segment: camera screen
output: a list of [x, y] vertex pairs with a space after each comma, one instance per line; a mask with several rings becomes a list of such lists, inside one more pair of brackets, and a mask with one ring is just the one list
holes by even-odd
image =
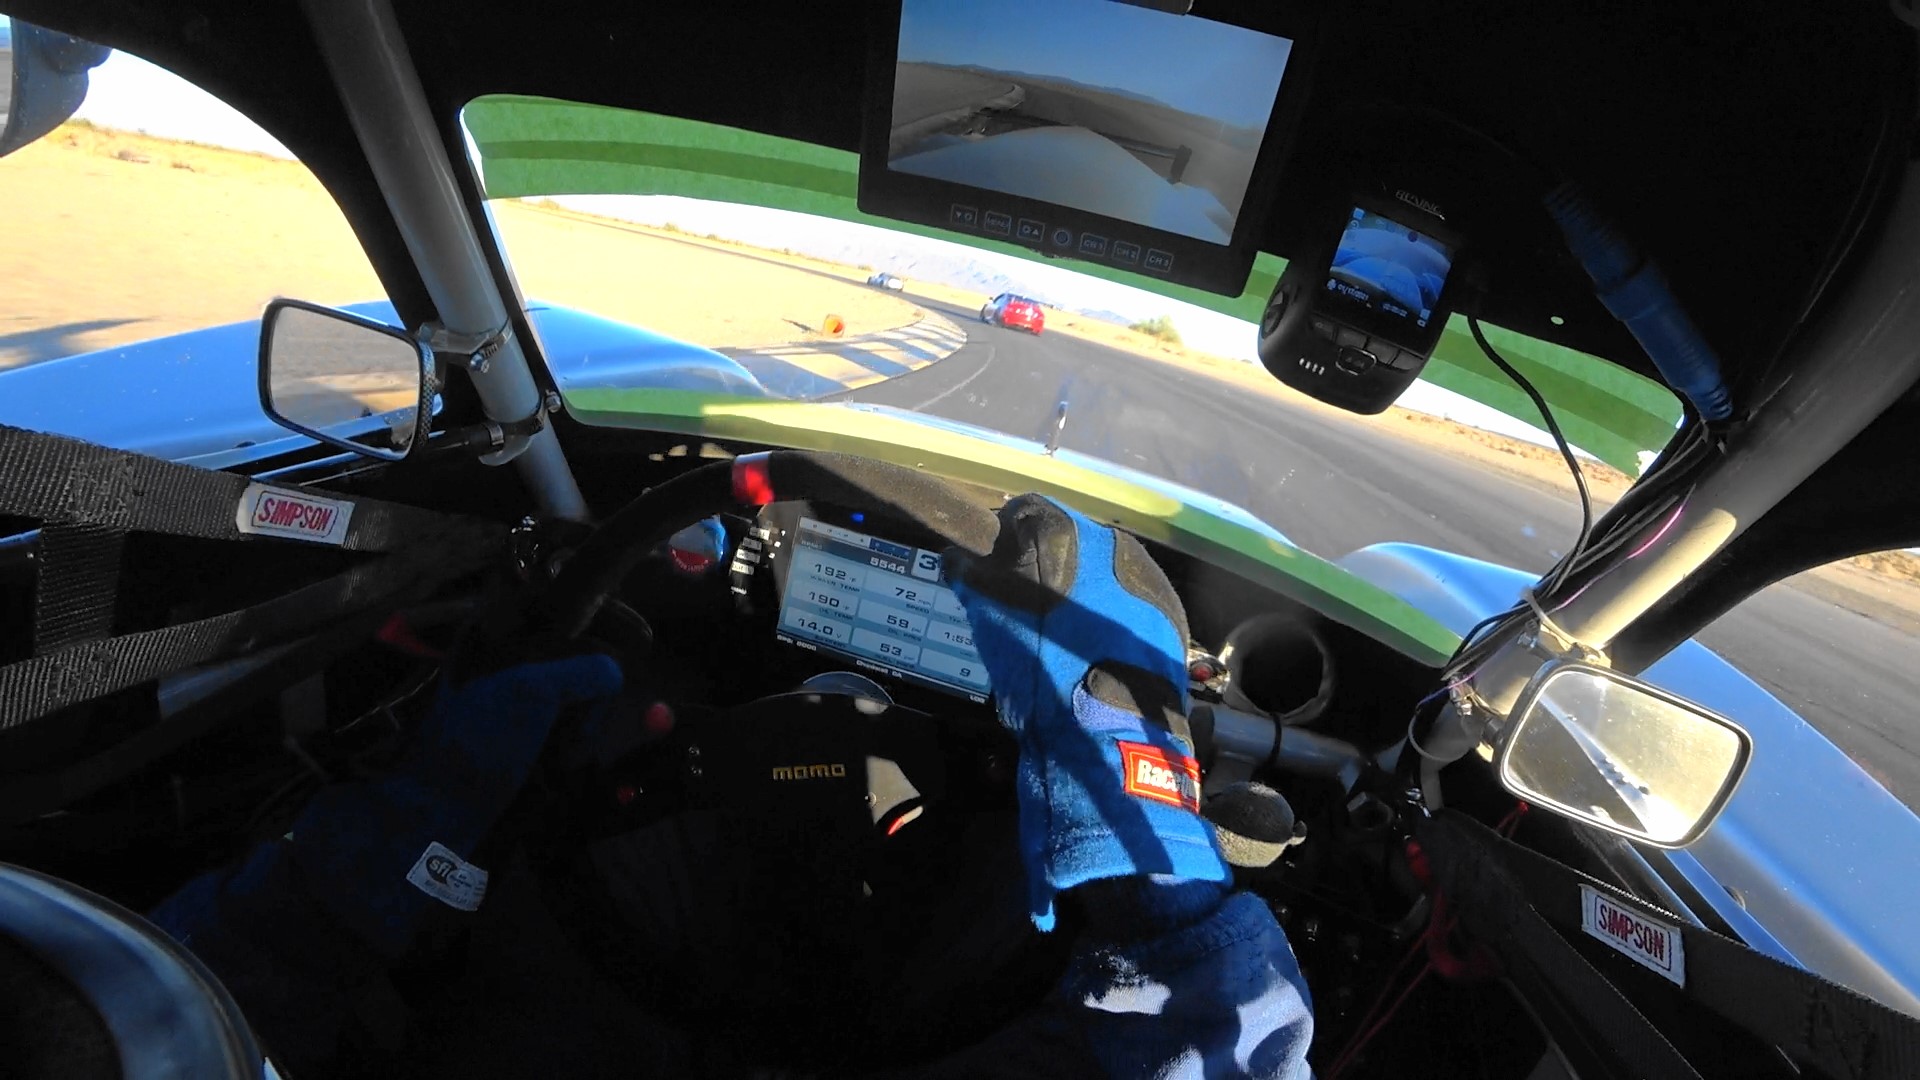
[[1438, 313], [1436, 309], [1452, 265], [1453, 247], [1414, 227], [1399, 223], [1373, 210], [1355, 207], [1340, 238], [1325, 287], [1332, 297], [1380, 317], [1372, 321], [1385, 327], [1397, 325], [1417, 337], [1423, 337]]
[[893, 171], [1046, 202], [1224, 246], [1230, 244], [1291, 52], [1291, 40], [1193, 16], [1178, 16], [1105, 0], [984, 0], [959, 5], [948, 0], [903, 0], [886, 162]]

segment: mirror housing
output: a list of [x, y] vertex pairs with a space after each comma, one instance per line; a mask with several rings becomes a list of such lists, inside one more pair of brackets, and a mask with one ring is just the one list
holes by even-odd
[[1664, 848], [1682, 848], [1702, 836], [1734, 792], [1751, 756], [1751, 739], [1740, 726], [1660, 688], [1603, 667], [1571, 661], [1553, 661], [1542, 667], [1517, 699], [1495, 763], [1502, 785], [1517, 797], [1610, 832]]
[[8, 96], [0, 102], [0, 156], [5, 156], [41, 138], [74, 114], [83, 102], [89, 89], [89, 72], [106, 60], [112, 51], [108, 47], [15, 20], [0, 20], [0, 76], [7, 84]]
[[262, 409], [274, 422], [318, 441], [381, 460], [401, 461], [426, 444], [436, 387], [432, 353], [426, 344], [401, 329], [334, 308], [283, 298], [270, 301], [261, 321], [259, 392]]

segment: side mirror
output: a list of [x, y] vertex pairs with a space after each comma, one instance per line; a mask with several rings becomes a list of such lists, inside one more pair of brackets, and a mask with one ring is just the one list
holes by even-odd
[[262, 408], [278, 424], [320, 441], [381, 460], [401, 460], [426, 442], [434, 390], [432, 355], [428, 347], [405, 331], [343, 311], [295, 300], [277, 299], [269, 304], [262, 320], [259, 386]]
[[8, 92], [0, 100], [0, 157], [9, 154], [39, 139], [70, 117], [83, 103], [89, 88], [89, 71], [105, 61], [112, 51], [105, 46], [0, 16], [0, 84]]
[[1603, 829], [1664, 848], [1684, 847], [1702, 835], [1731, 797], [1751, 756], [1751, 737], [1737, 725], [1657, 687], [1601, 667], [1558, 660], [1543, 666], [1518, 698], [1496, 762], [1501, 783], [1516, 796]]

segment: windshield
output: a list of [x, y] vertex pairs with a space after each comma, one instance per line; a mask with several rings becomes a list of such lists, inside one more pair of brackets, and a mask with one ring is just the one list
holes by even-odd
[[[1382, 416], [1359, 418], [1284, 388], [1258, 364], [1251, 318], [1196, 292], [1148, 292], [1098, 268], [1037, 262], [995, 243], [956, 244], [938, 232], [862, 216], [827, 169], [852, 170], [852, 156], [805, 146], [797, 163], [757, 163], [758, 175], [712, 156], [716, 149], [772, 154], [776, 140], [668, 118], [539, 99], [486, 98], [469, 105], [464, 118], [501, 238], [524, 295], [533, 303], [577, 308], [714, 350], [741, 366], [770, 398], [891, 409], [986, 430], [1178, 491], [1235, 505], [1300, 548], [1335, 562], [1373, 544], [1414, 543], [1539, 575], [1560, 557], [1578, 529], [1579, 507], [1564, 463], [1525, 405], [1461, 376], [1479, 354], [1458, 325], [1445, 334], [1433, 368]], [[1551, 406], [1575, 409], [1594, 393], [1645, 422], [1573, 434], [1598, 510], [1618, 499], [1671, 431], [1681, 410], [1665, 389], [1546, 343], [1489, 326], [1489, 338], [1507, 357], [1532, 359], [1534, 380]], [[1778, 633], [1738, 634], [1739, 613], [1717, 625], [1713, 642], [1734, 666], [1774, 687], [1816, 683], [1864, 663], [1844, 642], [1782, 649]], [[1848, 732], [1856, 703], [1787, 697], [1802, 717], [1861, 757]], [[1030, 298], [1045, 319], [1035, 328], [1011, 303]], [[1898, 798], [1920, 807], [1920, 786], [1895, 784]], [[1830, 608], [1845, 601], [1806, 592], [1798, 601]], [[1914, 771], [1867, 764], [1881, 780]]]
[[[498, 233], [523, 294], [531, 304], [585, 311], [723, 353], [774, 399], [879, 406], [960, 423], [1098, 461], [1103, 467], [1234, 504], [1303, 549], [1332, 560], [1369, 545], [1401, 541], [1425, 544], [1537, 574], [1559, 559], [1580, 521], [1567, 468], [1539, 426], [1422, 379], [1385, 415], [1363, 418], [1319, 403], [1278, 383], [1258, 362], [1255, 325], [1242, 314], [1135, 287], [1145, 280], [1080, 264], [1036, 261], [1003, 245], [958, 244], [940, 232], [870, 218], [825, 199], [819, 165], [787, 177], [766, 160], [767, 183], [696, 170], [736, 168], [743, 145], [777, 142], [718, 127], [542, 99], [482, 98], [464, 116]], [[1680, 407], [1666, 390], [1632, 376], [1639, 414], [1664, 417], [1638, 431], [1595, 432], [1579, 446], [1600, 502], [1611, 502], [1673, 429]], [[1493, 328], [1494, 343], [1513, 357], [1571, 357], [1610, 377], [1617, 368]], [[1538, 379], [1556, 405], [1594, 389], [1590, 381]], [[1204, 294], [1163, 285], [1163, 291], [1204, 301]], [[584, 138], [540, 142], [553, 130]], [[635, 189], [733, 197], [629, 193]]]
[[[1138, 276], [1025, 258], [1008, 244], [954, 244], [950, 234], [863, 218], [852, 205], [853, 155], [638, 113], [521, 98], [474, 101], [463, 117], [504, 247], [563, 389], [626, 378], [706, 395], [882, 410], [978, 429], [1029, 450], [1087, 463], [1217, 515], [1236, 513], [1329, 561], [1383, 543], [1416, 543], [1538, 575], [1563, 553], [1580, 520], [1565, 468], [1538, 428], [1480, 401], [1528, 406], [1451, 331], [1428, 374], [1382, 417], [1362, 418], [1324, 407], [1277, 384], [1254, 359], [1252, 322], [1278, 264], [1264, 255], [1246, 299], [1134, 288]], [[0, 239], [0, 266], [13, 287], [0, 340], [0, 420], [140, 447], [223, 468], [235, 464], [189, 438], [214, 411], [210, 387], [251, 416], [249, 434], [208, 445], [241, 455], [262, 430], [251, 383], [259, 307], [275, 294], [356, 306], [390, 322], [379, 281], [335, 204], [283, 147], [223, 104], [149, 63], [118, 53], [101, 68], [78, 120], [0, 163], [0, 190], [19, 211]], [[1870, 620], [1886, 646], [1864, 651], [1843, 634], [1803, 640], [1771, 628], [1779, 602], [1755, 602], [1718, 622], [1704, 640], [1844, 746], [1909, 805], [1920, 805], [1912, 748], [1847, 740], [1849, 717], [1866, 707], [1890, 715], [1916, 690], [1912, 667], [1886, 661], [1891, 643], [1913, 656], [1909, 626], [1846, 598], [1791, 585], [1795, 612], [1829, 612], [1824, 626]], [[1631, 420], [1610, 431], [1569, 423], [1600, 506], [1615, 500], [1679, 415], [1664, 389], [1544, 343], [1489, 326], [1494, 344], [1529, 371], [1550, 403], [1575, 411], [1603, 397]], [[217, 380], [134, 363], [120, 349], [202, 327], [218, 329], [233, 361]], [[659, 371], [578, 363], [582, 330], [618, 326]], [[225, 355], [196, 337], [160, 349], [164, 365]], [[94, 392], [48, 376], [78, 353]], [[1831, 685], [1874, 687], [1873, 702], [1791, 689]], [[172, 409], [136, 414], [82, 407], [107, 400]], [[1862, 570], [1855, 591], [1875, 592], [1878, 579]]]

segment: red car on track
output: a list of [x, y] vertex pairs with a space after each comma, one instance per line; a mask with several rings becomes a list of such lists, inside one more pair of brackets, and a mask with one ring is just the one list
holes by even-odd
[[1010, 293], [997, 295], [981, 309], [981, 321], [1008, 327], [1023, 329], [1037, 335], [1043, 331], [1045, 321], [1042, 307], [1038, 302]]

